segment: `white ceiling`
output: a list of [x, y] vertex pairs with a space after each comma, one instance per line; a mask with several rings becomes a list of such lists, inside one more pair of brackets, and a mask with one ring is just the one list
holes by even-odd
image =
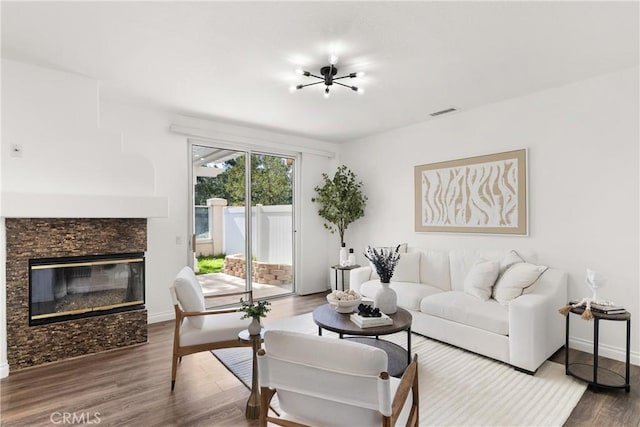
[[[638, 65], [638, 2], [190, 2], [2, 2], [2, 57], [91, 76], [100, 80], [103, 99], [164, 109], [182, 114], [251, 125], [329, 141], [343, 142], [429, 119], [429, 113], [454, 106], [463, 110]], [[345, 88], [335, 87], [329, 100], [322, 97], [322, 84], [291, 93], [288, 88], [293, 84], [310, 82], [293, 72], [299, 65], [317, 74], [326, 63], [331, 48], [337, 53], [339, 74], [363, 70], [368, 75], [354, 80], [367, 91], [361, 96]]]

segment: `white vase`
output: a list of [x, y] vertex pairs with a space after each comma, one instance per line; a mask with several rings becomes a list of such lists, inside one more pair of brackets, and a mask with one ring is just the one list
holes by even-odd
[[259, 318], [253, 318], [251, 322], [248, 327], [248, 331], [250, 335], [259, 335], [262, 327]]
[[341, 266], [345, 266], [348, 260], [348, 255], [345, 243], [342, 243], [341, 246], [339, 254], [339, 265]]
[[394, 314], [397, 310], [397, 295], [395, 291], [389, 287], [389, 283], [381, 283], [382, 287], [376, 294], [374, 298], [374, 308], [379, 308], [380, 312], [387, 314]]

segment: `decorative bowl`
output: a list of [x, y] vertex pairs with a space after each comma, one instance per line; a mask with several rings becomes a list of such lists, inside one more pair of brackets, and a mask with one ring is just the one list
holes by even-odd
[[352, 313], [357, 306], [361, 303], [362, 299], [359, 294], [355, 296], [355, 299], [337, 299], [333, 293], [326, 296], [327, 300], [330, 305], [334, 306], [334, 309], [339, 313]]

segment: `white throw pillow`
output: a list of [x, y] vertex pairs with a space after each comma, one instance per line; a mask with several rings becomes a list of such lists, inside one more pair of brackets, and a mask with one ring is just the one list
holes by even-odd
[[[205, 311], [205, 302], [201, 287], [193, 271], [190, 267], [184, 267], [177, 275], [173, 283], [178, 299], [183, 310], [189, 312], [198, 312]], [[204, 324], [204, 316], [194, 316], [189, 318], [189, 322], [197, 328], [201, 329]]]
[[517, 263], [526, 262], [515, 250], [511, 250], [502, 260], [500, 263], [500, 275], [505, 274], [503, 273], [513, 265]]
[[513, 264], [513, 265], [505, 271], [503, 275], [498, 280], [493, 289], [492, 297], [502, 304], [506, 304], [523, 294], [524, 290], [534, 284], [548, 268], [547, 266], [540, 266], [524, 262]]
[[419, 270], [420, 252], [413, 252], [411, 253], [402, 253], [395, 269], [391, 280], [397, 282], [403, 282], [420, 283]]
[[480, 261], [473, 266], [465, 278], [464, 283], [464, 291], [469, 294], [477, 297], [484, 301], [490, 300], [492, 289], [500, 271], [500, 262], [493, 260], [490, 261]]

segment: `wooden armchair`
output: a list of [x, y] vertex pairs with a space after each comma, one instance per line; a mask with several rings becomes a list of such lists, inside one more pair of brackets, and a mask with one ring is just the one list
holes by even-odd
[[[266, 427], [268, 422], [288, 427], [299, 426], [341, 426], [348, 425], [371, 426], [419, 426], [418, 365], [416, 355], [400, 380], [389, 376], [387, 372], [387, 355], [383, 350], [363, 344], [330, 338], [284, 331], [267, 330], [264, 336], [264, 348], [258, 351], [258, 365], [261, 400], [259, 426]], [[269, 416], [270, 400], [277, 394], [280, 407], [280, 416]]]
[[241, 319], [242, 314], [238, 308], [206, 311], [205, 299], [237, 296], [238, 301], [243, 294], [251, 303], [253, 300], [251, 291], [228, 293], [205, 297], [201, 287], [192, 269], [185, 266], [178, 274], [170, 288], [175, 310], [175, 327], [173, 348], [171, 390], [175, 387], [178, 359], [185, 355], [222, 348], [248, 346], [252, 344], [241, 342], [238, 338], [238, 333], [244, 329], [247, 329], [251, 319]]

